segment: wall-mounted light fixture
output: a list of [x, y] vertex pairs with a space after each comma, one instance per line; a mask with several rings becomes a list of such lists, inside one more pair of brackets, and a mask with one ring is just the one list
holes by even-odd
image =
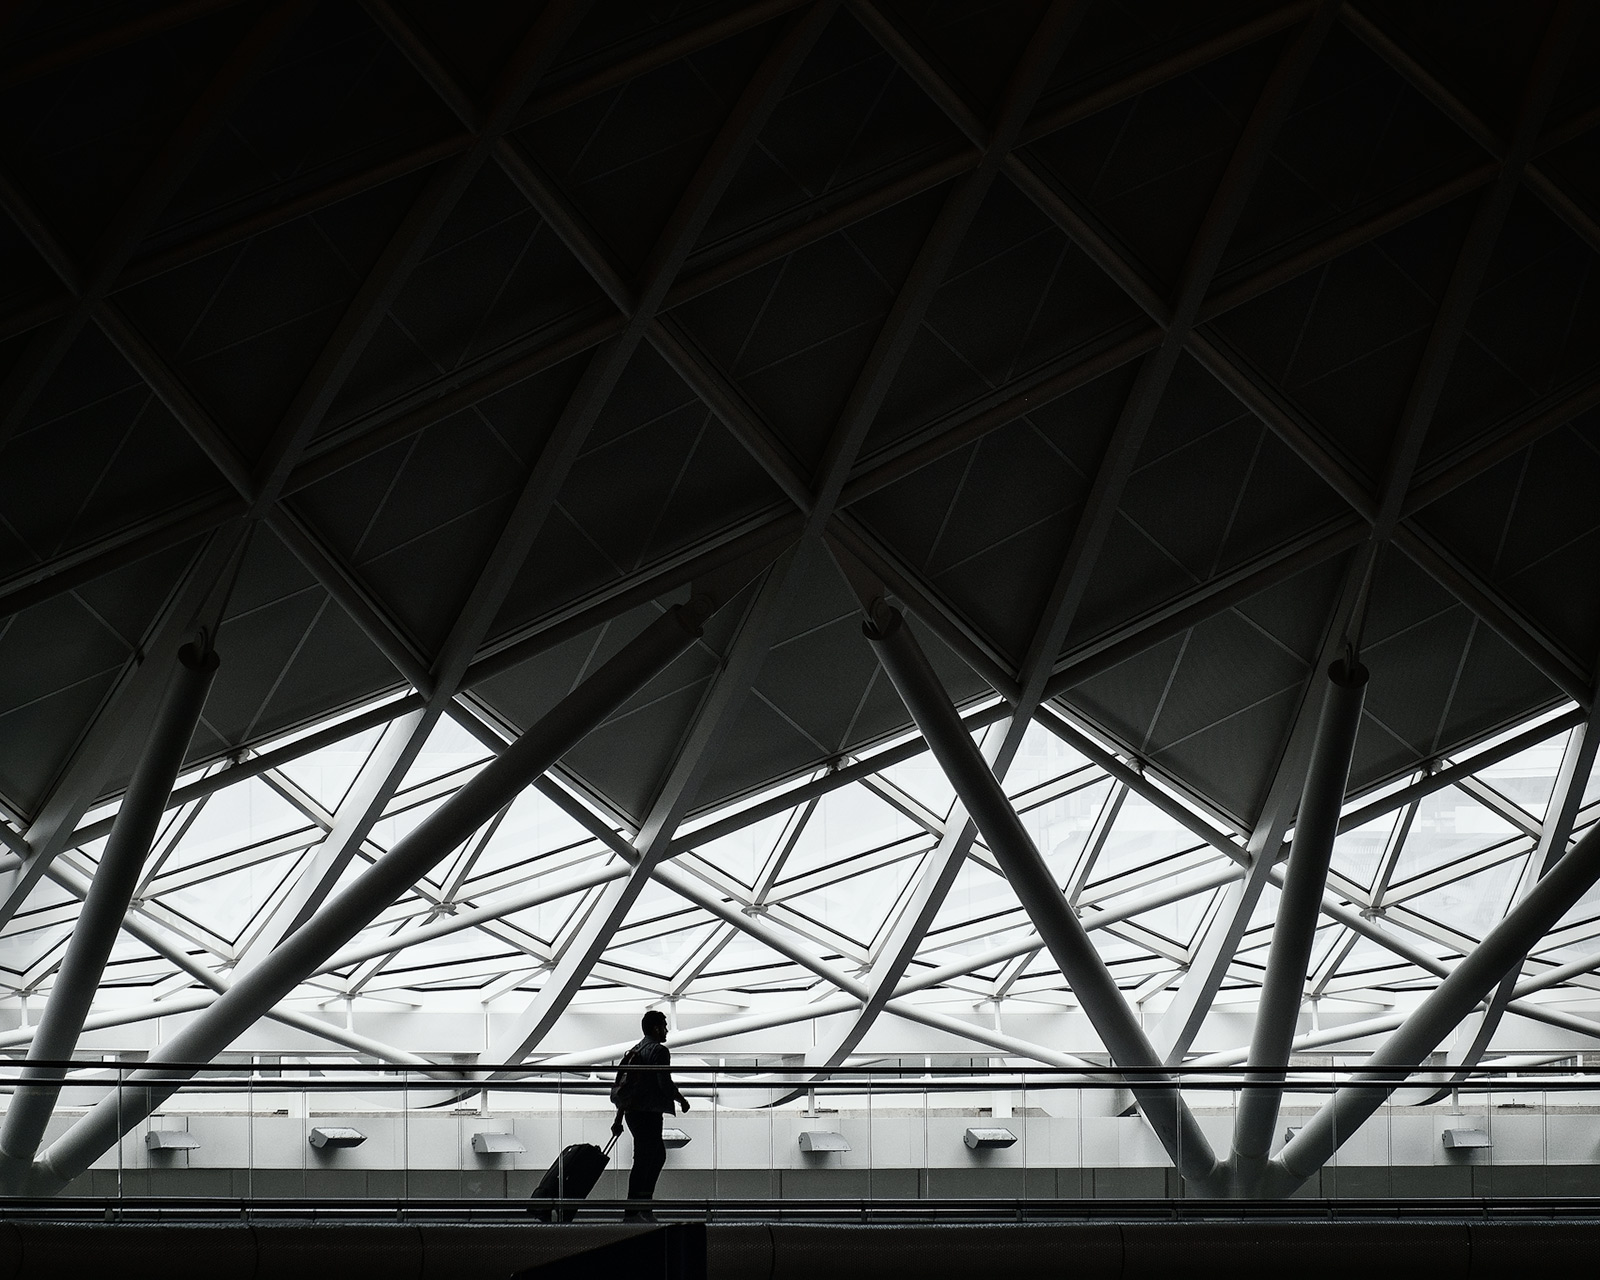
[[985, 1127], [983, 1128], [966, 1128], [964, 1136], [964, 1143], [969, 1149], [980, 1150], [1008, 1148], [1016, 1143], [1017, 1137], [1011, 1130], [1001, 1127]]
[[521, 1154], [527, 1150], [525, 1144], [513, 1134], [500, 1132], [479, 1132], [472, 1135], [471, 1144], [474, 1152], [481, 1155]]
[[1442, 1134], [1442, 1145], [1449, 1150], [1468, 1149], [1487, 1149], [1492, 1147], [1490, 1136], [1485, 1130], [1472, 1128], [1465, 1129], [1445, 1129]]
[[663, 1127], [662, 1134], [663, 1144], [670, 1149], [675, 1149], [687, 1146], [692, 1140], [690, 1135], [684, 1130], [674, 1127]]
[[822, 1131], [804, 1131], [799, 1134], [798, 1144], [801, 1151], [811, 1153], [846, 1152], [852, 1150], [851, 1145], [841, 1133]]
[[201, 1145], [200, 1141], [187, 1130], [156, 1130], [152, 1129], [144, 1135], [144, 1144], [148, 1151], [160, 1152], [198, 1149]]
[[323, 1126], [312, 1128], [308, 1136], [309, 1145], [320, 1150], [334, 1148], [349, 1148], [361, 1145], [366, 1139], [367, 1135], [355, 1128], [346, 1126]]

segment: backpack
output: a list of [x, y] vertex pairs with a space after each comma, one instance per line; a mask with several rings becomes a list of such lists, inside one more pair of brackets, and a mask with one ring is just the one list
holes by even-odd
[[627, 1051], [620, 1060], [618, 1072], [610, 1090], [610, 1099], [613, 1106], [619, 1111], [628, 1111], [638, 1102], [641, 1082], [637, 1079], [637, 1074], [627, 1069], [629, 1065], [638, 1061], [638, 1050], [636, 1046]]

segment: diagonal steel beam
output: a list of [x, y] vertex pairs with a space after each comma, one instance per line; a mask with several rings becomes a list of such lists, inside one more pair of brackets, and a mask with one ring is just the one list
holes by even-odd
[[[1317, 7], [1304, 30], [1281, 58], [1243, 132], [1193, 245], [1165, 326], [1162, 344], [1143, 364], [1113, 434], [1054, 592], [1069, 622], [1087, 586], [1139, 450], [1181, 353], [1187, 346], [1229, 238], [1297, 90], [1309, 70], [1333, 21], [1334, 7], [1327, 4]], [[1265, 864], [1258, 858], [1256, 872], [1231, 892], [1233, 912], [1217, 918], [1202, 948], [1201, 965], [1191, 965], [1162, 1028], [1162, 1057], [1182, 1053], [1204, 1017], [1225, 973], [1232, 951], [1264, 884]], [[1187, 620], [1180, 610], [1172, 624], [1179, 627]], [[1277, 841], [1271, 841], [1270, 856], [1276, 856]]]
[[[1252, 1083], [1258, 1086], [1243, 1093], [1237, 1111], [1230, 1169], [1236, 1193], [1254, 1194], [1263, 1174], [1281, 1100], [1281, 1085], [1291, 1052], [1343, 800], [1361, 718], [1368, 672], [1352, 660], [1331, 666], [1295, 822], [1251, 1043]], [[1271, 850], [1257, 862], [1270, 865], [1277, 850]]]
[[[1570, 8], [1551, 23], [1516, 136], [1494, 185], [1484, 195], [1455, 267], [1397, 431], [1368, 542], [1352, 566], [1329, 632], [1329, 641], [1357, 644], [1366, 595], [1381, 547], [1396, 534], [1421, 448], [1490, 256], [1561, 71], [1565, 53], [1561, 45], [1573, 16]], [[1251, 1150], [1236, 1159], [1259, 1166], [1266, 1150], [1254, 1151], [1270, 1126], [1270, 1118], [1264, 1130], [1256, 1123], [1247, 1142]], [[1306, 720], [1304, 709], [1295, 730], [1298, 735]], [[1260, 1181], [1247, 1169], [1247, 1182]], [[1280, 779], [1289, 771], [1280, 766]]]
[[[1188, 255], [1159, 347], [1144, 360], [1109, 443], [1047, 605], [1046, 616], [1058, 619], [1057, 647], [1075, 615], [1145, 435], [1198, 317], [1229, 239], [1295, 95], [1308, 72], [1334, 19], [1336, 5], [1326, 2], [1316, 7], [1304, 29], [1278, 63], [1239, 139]], [[888, 37], [907, 68], [927, 87], [933, 75], [905, 40]], [[959, 126], [968, 114], [955, 91], [944, 84], [938, 99]], [[1019, 157], [1007, 155], [1006, 172], [1014, 177], [1027, 168]]]
[[[492, 615], [479, 598], [503, 596], [554, 496], [554, 488], [649, 327], [714, 206], [834, 10], [833, 4], [814, 5], [775, 45], [740, 98], [660, 236], [643, 273], [634, 310], [622, 335], [593, 359], [553, 436], [569, 438], [545, 483], [527, 490], [458, 625], [480, 631], [466, 643], [452, 636], [434, 667], [442, 685], [451, 686], [464, 675]], [[682, 748], [657, 802], [645, 856], [655, 861], [664, 856], [675, 825], [698, 786], [707, 746], [742, 686], [755, 676], [779, 611], [779, 573], [758, 594], [756, 611], [740, 632], [740, 641]], [[511, 1061], [544, 1035], [597, 959], [605, 936], [616, 928], [648, 878], [648, 870], [606, 890], [540, 992], [504, 1040], [510, 1052], [496, 1054]]]
[[650, 807], [636, 842], [637, 860], [628, 878], [603, 887], [593, 909], [573, 937], [539, 992], [492, 1044], [488, 1055], [495, 1062], [518, 1062], [540, 1043], [563, 1014], [648, 883], [670, 855], [672, 836], [694, 799], [711, 759], [710, 748], [725, 730], [767, 657], [774, 630], [788, 604], [787, 564], [781, 559], [765, 579], [739, 628], [722, 665]]
[[[169, 962], [177, 972], [213, 993], [221, 993], [230, 987], [231, 979], [200, 962], [174, 940], [170, 929], [162, 923], [152, 919], [142, 909], [136, 908], [123, 919], [122, 929], [154, 953]], [[432, 1065], [423, 1058], [295, 1011], [274, 1007], [264, 1015], [270, 1019], [383, 1061], [418, 1066]], [[50, 878], [62, 888], [80, 899], [86, 898], [90, 890], [90, 879], [59, 859], [48, 871]]]
[[274, 950], [238, 976], [214, 1004], [151, 1057], [151, 1067], [140, 1075], [140, 1087], [105, 1100], [58, 1139], [34, 1168], [40, 1187], [50, 1192], [67, 1183], [181, 1085], [197, 1064], [210, 1060], [376, 918], [379, 913], [519, 793], [688, 646], [717, 602], [702, 594], [687, 609], [675, 606], [635, 637], [502, 754], [498, 756]]
[[[421, 703], [414, 694], [376, 706], [300, 738], [275, 750], [248, 756], [174, 790], [167, 805], [168, 811], [205, 798], [226, 787], [269, 771], [374, 728], [381, 728], [397, 717], [416, 709]], [[82, 847], [108, 834], [115, 818], [108, 818], [77, 827], [70, 838], [69, 847]]]
[[[296, 511], [276, 503], [267, 507], [261, 517], [334, 600], [417, 691], [429, 696], [436, 692], [426, 664], [410, 640]], [[253, 508], [257, 497], [256, 481], [247, 462], [233, 448], [226, 435], [195, 398], [178, 375], [113, 304], [97, 304], [93, 315], [114, 345], [238, 493], [242, 502]]]
[[1288, 813], [1284, 806], [1275, 806], [1268, 819], [1258, 824], [1246, 846], [1249, 862], [1244, 876], [1230, 883], [1192, 950], [1188, 966], [1171, 1001], [1150, 1033], [1151, 1042], [1165, 1063], [1181, 1064], [1209, 1015], [1256, 910], [1287, 829]]
[[529, 478], [432, 671], [439, 688], [453, 690], [464, 676], [554, 501], [558, 490], [596, 419], [611, 395], [721, 195], [833, 11], [831, 2], [815, 5], [791, 25], [759, 67], [709, 149], [659, 236], [641, 275], [635, 310], [623, 331], [594, 353]]
[[1216, 1157], [1181, 1096], [1158, 1074], [1144, 1074], [1161, 1064], [1107, 967], [1069, 906], [996, 779], [972, 743], [898, 611], [880, 600], [874, 607], [867, 634], [896, 689], [921, 728], [939, 765], [963, 800], [1050, 953], [1118, 1066], [1140, 1072], [1140, 1083], [1130, 1084], [1146, 1119], [1187, 1181], [1206, 1188], [1217, 1169]]
[[697, 349], [679, 327], [669, 321], [658, 321], [651, 326], [647, 336], [653, 347], [696, 395], [710, 412], [747, 451], [801, 513], [808, 511], [812, 500], [809, 481], [795, 456], [750, 406], [736, 387]]
[[[1555, 686], [1586, 706], [1591, 697], [1587, 680], [1570, 655], [1522, 611], [1510, 604], [1451, 552], [1406, 517], [1393, 528], [1390, 540], [1509, 644]], [[1376, 503], [1366, 492], [1365, 485], [1322, 445], [1319, 431], [1306, 423], [1253, 373], [1227, 355], [1209, 339], [1197, 334], [1190, 342], [1191, 353], [1267, 425], [1370, 524], [1377, 519]], [[1600, 400], [1600, 382], [1543, 411], [1518, 416], [1519, 425], [1407, 494], [1404, 512], [1416, 511], [1559, 427]]]
[[389, 723], [336, 811], [332, 827], [300, 869], [296, 881], [240, 955], [240, 964], [255, 963], [310, 917], [329, 896], [356, 857], [362, 845], [419, 754], [438, 717], [438, 711], [409, 711]]
[[[803, 537], [810, 541], [823, 536], [868, 431], [884, 401], [948, 265], [1023, 124], [1027, 110], [1043, 86], [1065, 40], [1082, 16], [1080, 5], [1057, 2], [1046, 14], [1009, 87], [997, 130], [977, 168], [951, 189], [902, 286], [831, 434], [805, 518]], [[682, 773], [697, 783], [698, 758], [682, 751], [663, 795], [670, 805], [656, 807], [642, 839], [637, 877], [607, 896], [611, 899], [571, 964], [554, 976], [501, 1042], [505, 1061], [521, 1059], [555, 1023], [640, 889], [666, 856], [686, 802], [677, 790]], [[758, 625], [747, 625], [714, 693], [719, 693], [736, 663], [750, 667], [742, 676], [746, 683], [754, 678], [772, 637], [770, 629], [778, 616], [776, 601], [785, 594], [792, 560], [770, 579], [756, 607], [763, 608], [768, 590], [774, 595], [773, 607]]]
[[[1404, 806], [1392, 823], [1372, 886], [1372, 909], [1376, 911], [1382, 908], [1384, 898], [1417, 814], [1418, 802], [1413, 801]], [[1309, 982], [1308, 993], [1313, 1002], [1321, 996], [1357, 943], [1359, 936], [1351, 932], [1346, 939], [1332, 948]]]
[[[844, 994], [805, 1003], [805, 1012], [778, 1013], [739, 1020], [738, 1030], [750, 1030], [846, 1011], [859, 1003], [868, 990], [861, 982], [815, 952], [787, 928], [772, 927], [778, 923], [768, 916], [746, 914], [743, 907], [700, 885], [695, 878], [667, 862], [658, 863], [653, 878], [673, 892], [707, 911], [710, 915], [818, 976]], [[1083, 1060], [1007, 1036], [934, 1011], [897, 997], [888, 1007], [889, 1013], [1023, 1057], [1055, 1065], [1086, 1066]], [[599, 837], [616, 848], [623, 858], [636, 866], [641, 852], [579, 805], [568, 810]], [[958, 965], [952, 970], [921, 975], [902, 984], [901, 995], [921, 990], [967, 971], [968, 965]], [[616, 1057], [615, 1049], [595, 1050], [597, 1062]], [[485, 728], [482, 740], [492, 747], [493, 733]], [[735, 1027], [725, 1023], [719, 1035], [732, 1033]], [[678, 1043], [688, 1042], [686, 1034], [678, 1036]], [[573, 1055], [563, 1055], [554, 1061], [567, 1061]], [[1136, 910], [1150, 909], [1147, 903]]]
[[0, 584], [0, 618], [8, 617], [157, 553], [202, 538], [243, 515], [247, 505], [233, 495], [219, 492], [186, 501], [162, 516], [139, 521], [119, 531], [45, 561]]
[[474, 132], [474, 142], [459, 158], [440, 166], [409, 210], [355, 295], [274, 431], [256, 468], [254, 512], [261, 515], [277, 498], [301, 454], [388, 311], [448, 217], [506, 131], [512, 127], [518, 111], [588, 9], [593, 0], [555, 0], [543, 9], [502, 71]]
[[245, 544], [246, 530], [239, 522], [215, 534], [197, 554], [180, 583], [153, 619], [138, 653], [99, 710], [25, 834], [31, 853], [16, 870], [0, 874], [0, 929], [11, 921], [57, 856], [70, 845], [76, 827], [99, 794], [108, 770], [140, 727], [149, 723], [180, 648], [202, 629], [214, 636]]
[[[805, 1067], [813, 1073], [841, 1065], [860, 1044], [883, 1011], [888, 1007], [956, 880], [978, 831], [958, 798], [935, 847], [927, 853], [917, 877], [863, 978], [870, 991], [849, 1024], [833, 1032], [806, 1055]], [[1013, 713], [1001, 734], [991, 731], [984, 744], [985, 762], [1000, 776], [1014, 756], [1028, 721]]]
[[177, 655], [150, 732], [70, 936], [46, 1007], [30, 1047], [23, 1077], [36, 1083], [13, 1094], [0, 1135], [0, 1185], [13, 1185], [23, 1180], [54, 1110], [65, 1068], [49, 1065], [72, 1057], [159, 824], [163, 809], [180, 769], [219, 664], [215, 650], [187, 644]]
[[[882, 943], [865, 979], [871, 991], [851, 1025], [807, 1056], [807, 1066], [836, 1067], [859, 1044], [888, 1003], [941, 908], [978, 832], [958, 802], [935, 848], [929, 854], [907, 900]], [[986, 153], [1004, 157], [1016, 140], [1063, 49], [1082, 16], [1081, 8], [1058, 6], [1041, 23], [1017, 64], [986, 142]], [[1003, 733], [991, 740], [987, 763], [1003, 778], [1022, 743], [1060, 643], [1055, 617], [1048, 612], [1038, 625], [1039, 635], [1027, 658], [1029, 674]], [[852, 581], [859, 580], [861, 572], [850, 554], [831, 541], [829, 547]], [[875, 586], [868, 586], [869, 596], [882, 594]]]
[[[156, 7], [120, 23], [95, 26], [68, 42], [0, 67], [0, 88], [9, 88], [47, 75], [68, 66], [141, 41], [161, 32], [185, 25], [219, 10], [236, 6], [240, 0], [182, 0], [182, 2]], [[32, 6], [11, 4], [0, 22], [0, 29], [15, 18], [15, 14]]]
[[[1424, 436], [1442, 390], [1445, 377], [1519, 177], [1518, 156], [1524, 157], [1537, 132], [1559, 72], [1560, 55], [1552, 57], [1548, 45], [1541, 67], [1544, 80], [1537, 75], [1516, 143], [1524, 149], [1510, 153], [1495, 183], [1483, 199], [1438, 316], [1399, 429], [1380, 501], [1369, 517], [1374, 523], [1360, 560], [1351, 568], [1327, 638], [1336, 645], [1359, 633], [1359, 620], [1378, 549], [1395, 533]], [[1287, 812], [1285, 797], [1295, 773], [1296, 742], [1305, 742], [1307, 719], [1303, 706], [1272, 787], [1281, 800], [1276, 808], [1280, 820]], [[1202, 987], [1219, 985], [1230, 955], [1221, 946], [1210, 948], [1212, 963], [1204, 970], [1191, 972], [1190, 978]], [[1241, 892], [1238, 913], [1227, 933], [1242, 936], [1242, 921], [1254, 910], [1254, 901]], [[1179, 1000], [1191, 1034], [1195, 1027], [1193, 1001]], [[1246, 882], [1245, 888], [1262, 886], [1266, 882], [1259, 875]], [[1278, 846], [1274, 840], [1266, 855], [1275, 862]], [[1210, 347], [1213, 372], [1221, 357]], [[1348, 483], [1335, 486], [1345, 492], [1359, 487]], [[1323, 658], [1331, 658], [1326, 641]], [[1326, 477], [1329, 467], [1318, 468]]]
[[[1368, 1066], [1386, 1077], [1410, 1075], [1441, 1040], [1464, 1019], [1507, 973], [1518, 967], [1531, 944], [1550, 929], [1600, 877], [1600, 829], [1585, 836], [1478, 945], [1371, 1056]], [[1393, 1091], [1393, 1086], [1353, 1084], [1341, 1088], [1311, 1119], [1273, 1161], [1267, 1194], [1287, 1195], [1325, 1163]]]
[[1500, 423], [1475, 442], [1475, 447], [1449, 461], [1431, 468], [1420, 478], [1407, 498], [1405, 512], [1410, 516], [1508, 459], [1600, 405], [1600, 377], [1565, 389], [1560, 394], [1539, 400]]
[[[813, 797], [795, 809], [786, 821], [755, 880], [746, 910], [758, 910], [765, 906], [790, 857], [820, 804], [821, 797]], [[717, 927], [672, 976], [671, 999], [680, 998], [737, 935], [737, 931], [727, 924]]]
[[[1003, 111], [993, 136], [985, 139], [984, 153], [976, 169], [953, 184], [900, 290], [847, 400], [825, 451], [806, 533], [819, 537], [836, 507], [868, 431], [877, 416], [931, 302], [963, 237], [1021, 133], [1022, 120]], [[1043, 86], [1033, 87], [1033, 77], [1049, 74], [1040, 68], [1055, 65], [1051, 50], [1058, 50], [1082, 16], [1080, 5], [1053, 3], [1007, 90], [1007, 106], [1035, 98]]]
[[[344, 315], [281, 422], [262, 462], [253, 471], [238, 457], [186, 387], [115, 308], [93, 299], [90, 312], [256, 514], [267, 517], [358, 624], [371, 631], [381, 619], [342, 578], [329, 573], [328, 557], [308, 554], [315, 541], [293, 518], [275, 511], [275, 501], [310, 433], [315, 429], [382, 317], [497, 140], [581, 16], [584, 5], [561, 3], [547, 7], [510, 60], [499, 82], [473, 147], [455, 163], [440, 171], [412, 207]], [[410, 723], [390, 765], [332, 833], [308, 865], [303, 888], [293, 892], [280, 924], [285, 931], [301, 922], [300, 909], [313, 909], [329, 891], [383, 809], [439, 714], [438, 697]], [[404, 640], [380, 633], [375, 640], [407, 670]], [[269, 926], [268, 934], [281, 940], [281, 932]], [[429, 695], [437, 689], [423, 682]]]
[[[270, 8], [250, 29], [189, 109], [102, 232], [89, 269], [80, 275], [48, 244], [40, 250], [77, 300], [67, 313], [34, 336], [0, 388], [0, 441], [6, 440], [21, 424], [89, 318], [91, 304], [106, 296], [147, 232], [175, 194], [253, 82], [313, 5], [309, 0], [287, 0]], [[40, 223], [24, 213], [17, 220], [25, 234]], [[0, 199], [8, 193], [0, 187]]]
[[1584, 723], [1588, 715], [1581, 708], [1574, 708], [1521, 732], [1486, 750], [1470, 756], [1457, 756], [1445, 767], [1431, 770], [1414, 782], [1346, 813], [1340, 822], [1340, 834], [1345, 833], [1396, 810], [1419, 798], [1451, 785]]
[[[1519, 905], [1552, 867], [1566, 854], [1577, 814], [1595, 763], [1596, 750], [1600, 743], [1600, 713], [1592, 712], [1586, 722], [1573, 729], [1564, 748], [1553, 791], [1534, 848], [1513, 891], [1507, 910]], [[1511, 1002], [1524, 993], [1519, 988], [1520, 974], [1527, 958], [1506, 975], [1492, 994], [1469, 1041], [1452, 1057], [1454, 1068], [1450, 1083], [1457, 1084], [1479, 1066]], [[1444, 1089], [1433, 1098], [1442, 1097]]]
[[[1380, 490], [1370, 543], [1363, 553], [1362, 597], [1374, 574], [1379, 551], [1394, 535], [1402, 517], [1417, 463], [1502, 227], [1534, 153], [1543, 124], [1558, 87], [1578, 27], [1588, 15], [1583, 6], [1563, 2], [1550, 21], [1530, 76], [1513, 135], [1504, 151], [1498, 176], [1483, 194], [1462, 245], [1430, 332], [1393, 440]], [[1359, 629], [1356, 605], [1340, 628], [1353, 636]]]
[[1216, 576], [1130, 624], [1083, 643], [1061, 659], [1047, 686], [1046, 697], [1056, 697], [1160, 643], [1180, 636], [1199, 623], [1301, 573], [1341, 555], [1360, 544], [1366, 535], [1365, 526], [1348, 520], [1327, 531], [1308, 535], [1224, 574]]
[[1531, 620], [1431, 536], [1403, 519], [1394, 531], [1392, 543], [1528, 661], [1543, 676], [1579, 705], [1589, 705], [1594, 685], [1589, 674]]
[[1498, 164], [1483, 163], [1298, 250], [1277, 250], [1270, 265], [1258, 266], [1246, 279], [1233, 279], [1237, 272], [1228, 275], [1232, 283], [1220, 283], [1201, 310], [1201, 323], [1206, 323], [1348, 252], [1365, 245], [1489, 184], [1498, 171]]
[[[1520, 128], [1510, 139], [1503, 139], [1445, 86], [1354, 4], [1344, 3], [1340, 19], [1350, 30], [1488, 154], [1504, 162], [1518, 150]], [[1531, 159], [1547, 148], [1544, 137], [1537, 133], [1528, 146], [1523, 167], [1528, 188], [1591, 247], [1600, 248], [1600, 229]], [[1576, 27], [1568, 31], [1575, 38]]]
[[472, 135], [462, 132], [417, 146], [313, 187], [302, 183], [280, 184], [258, 198], [254, 211], [181, 240], [155, 233], [147, 241], [148, 249], [125, 267], [112, 292], [153, 279], [255, 237], [461, 155], [471, 146]]

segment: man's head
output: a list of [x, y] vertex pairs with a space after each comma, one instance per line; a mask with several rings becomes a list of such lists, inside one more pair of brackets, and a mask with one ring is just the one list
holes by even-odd
[[658, 1010], [648, 1010], [641, 1019], [641, 1028], [646, 1036], [659, 1042], [666, 1042], [668, 1031], [668, 1027], [666, 1015]]

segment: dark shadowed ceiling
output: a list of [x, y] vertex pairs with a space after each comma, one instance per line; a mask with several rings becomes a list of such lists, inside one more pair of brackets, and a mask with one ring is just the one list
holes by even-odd
[[[1581, 4], [1503, 3], [643, 3], [102, 3], [56, 0], [0, 6], [0, 798], [20, 826], [36, 818], [142, 654], [196, 593], [220, 603], [222, 667], [190, 756], [213, 759], [397, 689], [459, 695], [513, 728], [525, 726], [699, 576], [730, 563], [756, 576], [689, 651], [564, 762], [569, 773], [621, 814], [640, 819], [687, 748], [707, 753], [692, 806], [699, 810], [846, 755], [910, 723], [863, 640], [843, 561], [905, 603], [954, 699], [1038, 686], [1067, 714], [1243, 828], [1257, 819], [1320, 664], [1355, 630], [1372, 676], [1351, 789], [1370, 788], [1545, 708], [1591, 697], [1600, 626], [1600, 17]], [[689, 728], [727, 681], [713, 739], [697, 744]], [[97, 788], [121, 789], [126, 759]]]

